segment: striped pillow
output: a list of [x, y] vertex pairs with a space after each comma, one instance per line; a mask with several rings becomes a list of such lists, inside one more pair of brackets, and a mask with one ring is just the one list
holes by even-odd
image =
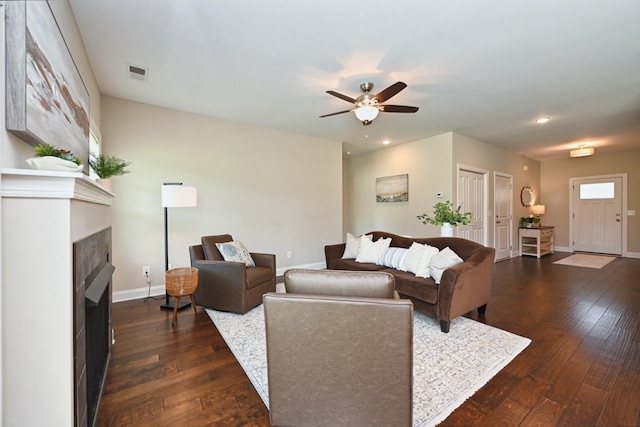
[[408, 249], [395, 247], [390, 247], [384, 252], [376, 264], [400, 270], [403, 268], [408, 253]]

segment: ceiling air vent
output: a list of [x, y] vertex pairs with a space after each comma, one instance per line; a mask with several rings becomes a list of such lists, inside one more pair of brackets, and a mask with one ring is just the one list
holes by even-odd
[[131, 64], [127, 64], [127, 71], [130, 78], [136, 80], [147, 82], [148, 82], [148, 72], [149, 72], [147, 68], [136, 66]]

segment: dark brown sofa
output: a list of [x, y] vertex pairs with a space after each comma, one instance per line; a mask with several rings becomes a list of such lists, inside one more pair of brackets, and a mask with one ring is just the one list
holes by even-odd
[[384, 266], [371, 263], [360, 263], [352, 259], [342, 259], [346, 243], [325, 246], [325, 255], [327, 268], [333, 270], [376, 271], [383, 271], [391, 273], [395, 277], [396, 289], [401, 296], [412, 300], [416, 309], [439, 320], [442, 332], [449, 332], [451, 319], [476, 309], [483, 316], [490, 296], [495, 250], [465, 239], [449, 237], [419, 238], [409, 238], [381, 231], [376, 231], [365, 234], [372, 235], [374, 242], [381, 238], [391, 238], [391, 247], [409, 248], [413, 242], [434, 246], [440, 250], [448, 247], [465, 261], [444, 271], [439, 285], [431, 278], [416, 277], [413, 273], [401, 271]]

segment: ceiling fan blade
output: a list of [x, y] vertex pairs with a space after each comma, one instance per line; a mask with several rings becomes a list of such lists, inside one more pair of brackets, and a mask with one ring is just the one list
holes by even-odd
[[406, 106], [398, 105], [383, 105], [379, 107], [382, 112], [404, 113], [414, 113], [418, 111], [419, 107]]
[[337, 115], [347, 113], [353, 110], [345, 110], [343, 111], [337, 112], [324, 115], [318, 116], [321, 118]]
[[356, 103], [356, 99], [354, 99], [350, 97], [339, 93], [334, 91], [326, 91], [326, 93], [327, 93], [334, 96], [351, 103]]
[[379, 102], [377, 103], [382, 103], [394, 96], [401, 91], [407, 87], [407, 84], [403, 82], [398, 82], [385, 89], [373, 97]]

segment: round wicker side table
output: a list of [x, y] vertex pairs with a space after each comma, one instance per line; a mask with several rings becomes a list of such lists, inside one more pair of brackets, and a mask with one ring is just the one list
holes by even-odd
[[194, 267], [181, 267], [168, 270], [165, 276], [166, 290], [168, 295], [176, 298], [173, 313], [172, 326], [177, 321], [177, 312], [179, 301], [181, 297], [189, 296], [195, 313], [196, 311], [196, 306], [193, 294], [197, 287], [198, 283], [198, 269]]

